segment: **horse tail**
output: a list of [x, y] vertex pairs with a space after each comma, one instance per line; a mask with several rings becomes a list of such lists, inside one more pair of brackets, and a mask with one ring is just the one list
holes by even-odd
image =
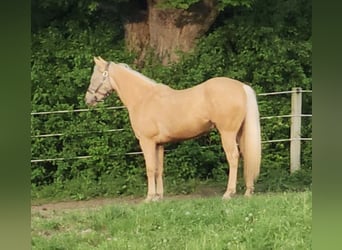
[[242, 127], [241, 132], [241, 136], [239, 142], [244, 164], [244, 175], [247, 187], [251, 185], [252, 191], [253, 189], [254, 182], [258, 176], [260, 171], [261, 155], [261, 137], [260, 126], [259, 113], [256, 95], [253, 89], [247, 85], [243, 86], [247, 96], [247, 106], [246, 115]]

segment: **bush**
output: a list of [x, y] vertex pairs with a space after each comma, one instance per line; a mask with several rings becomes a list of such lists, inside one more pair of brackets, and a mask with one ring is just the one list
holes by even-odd
[[[264, 1], [256, 1], [252, 8], [236, 8], [223, 11], [210, 32], [198, 41], [198, 45], [192, 53], [181, 56], [181, 61], [167, 67], [163, 66], [151, 57], [139, 71], [151, 78], [177, 89], [187, 88], [216, 76], [227, 76], [249, 83], [258, 93], [265, 92], [289, 90], [293, 87], [311, 88], [311, 30], [307, 25], [311, 19], [310, 3], [292, 0], [292, 5], [284, 6], [284, 2]], [[106, 109], [105, 106], [119, 106], [123, 103], [113, 94], [104, 104], [88, 112], [64, 113], [45, 115], [31, 115], [31, 136], [46, 134], [63, 134], [62, 136], [32, 137], [32, 159], [51, 158], [65, 158], [71, 160], [38, 162], [31, 164], [32, 196], [36, 197], [43, 194], [43, 190], [47, 188], [52, 191], [48, 195], [59, 195], [82, 199], [100, 195], [113, 195], [144, 194], [146, 187], [146, 180], [143, 155], [126, 155], [126, 153], [140, 151], [139, 145], [132, 132], [126, 109]], [[84, 98], [93, 66], [92, 57], [96, 54], [113, 61], [129, 63], [133, 68], [134, 55], [125, 51], [121, 19], [108, 17], [108, 13], [99, 10], [77, 19], [68, 17], [60, 21], [52, 21], [47, 25], [34, 29], [32, 36], [32, 112], [85, 108]], [[191, 192], [199, 181], [213, 180], [219, 182], [226, 182], [228, 168], [217, 131], [212, 131], [206, 136], [181, 143], [167, 145], [165, 165], [166, 185], [170, 192]], [[261, 172], [256, 191], [302, 190], [311, 186], [311, 142], [302, 142], [302, 170], [292, 176], [289, 172], [289, 143], [279, 143], [263, 144], [263, 154]], [[258, 97], [261, 116], [286, 115], [290, 114], [290, 96]], [[289, 118], [262, 119], [262, 140], [289, 138], [290, 122]], [[311, 137], [311, 118], [303, 118], [302, 137]], [[311, 113], [311, 94], [303, 94], [303, 113]], [[76, 160], [72, 158], [91, 154], [92, 158]], [[239, 189], [243, 187], [242, 173], [240, 173]], [[107, 132], [114, 129], [125, 129], [115, 132]]]

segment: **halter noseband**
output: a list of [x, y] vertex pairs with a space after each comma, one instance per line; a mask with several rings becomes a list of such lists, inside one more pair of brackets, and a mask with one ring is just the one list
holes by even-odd
[[103, 77], [101, 82], [95, 90], [94, 90], [89, 87], [86, 91], [94, 95], [97, 93], [106, 97], [107, 96], [112, 92], [112, 89], [109, 91], [105, 93], [104, 93], [100, 91], [99, 90], [105, 82], [105, 81], [107, 78], [109, 79], [110, 82], [110, 78], [108, 78], [108, 75], [109, 77], [108, 69], [109, 71], [110, 62], [108, 62], [105, 68], [105, 69], [102, 74]]

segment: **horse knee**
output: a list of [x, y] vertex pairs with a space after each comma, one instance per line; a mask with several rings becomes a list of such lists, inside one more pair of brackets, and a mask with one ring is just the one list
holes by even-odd
[[147, 177], [151, 178], [155, 178], [156, 175], [156, 171], [155, 170], [151, 168], [147, 168], [146, 171], [146, 173]]

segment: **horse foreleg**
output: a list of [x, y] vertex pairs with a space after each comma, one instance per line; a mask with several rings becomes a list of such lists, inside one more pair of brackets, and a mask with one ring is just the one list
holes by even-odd
[[146, 170], [148, 182], [148, 189], [147, 196], [145, 200], [146, 202], [150, 201], [155, 200], [156, 196], [156, 181], [157, 159], [157, 154], [156, 145], [153, 141], [141, 139], [139, 142], [144, 155], [145, 162], [146, 166]]
[[235, 137], [237, 136], [233, 133], [222, 133], [221, 136], [222, 143], [229, 165], [229, 177], [225, 194], [223, 195], [223, 199], [228, 199], [232, 197], [236, 192], [237, 175], [238, 167], [239, 153]]
[[162, 199], [163, 197], [163, 172], [164, 154], [164, 146], [160, 145], [158, 145], [157, 148], [157, 167], [155, 176], [156, 180], [156, 199]]

